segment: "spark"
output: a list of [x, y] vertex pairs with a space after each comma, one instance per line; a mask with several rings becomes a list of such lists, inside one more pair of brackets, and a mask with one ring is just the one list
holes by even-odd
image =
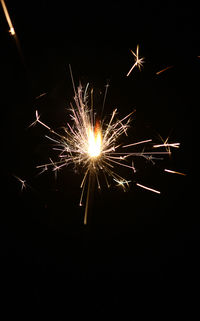
[[132, 71], [137, 65], [140, 71], [141, 70], [141, 66], [142, 68], [144, 62], [144, 58], [139, 58], [139, 45], [137, 45], [136, 52], [135, 54], [132, 50], [130, 50], [134, 57], [135, 57], [135, 61], [133, 65], [129, 71], [126, 76], [128, 77]]
[[180, 147], [180, 143], [162, 143], [164, 144], [159, 144], [153, 145], [153, 148], [167, 147], [171, 147], [178, 148]]
[[10, 29], [9, 28], [9, 33], [13, 36], [15, 36], [16, 33], [15, 32], [11, 19], [9, 14], [4, 0], [0, 0], [1, 2], [4, 13], [9, 27]]
[[104, 109], [105, 103], [108, 90], [109, 86], [110, 86], [108, 81], [105, 87], [105, 92], [103, 102], [101, 114], [102, 116]]
[[26, 189], [27, 186], [26, 181], [27, 180], [23, 180], [19, 177], [15, 175], [13, 175], [21, 184], [21, 190], [22, 192], [25, 188]]
[[171, 155], [171, 147], [175, 148], [179, 148], [180, 147], [180, 143], [169, 143], [169, 135], [166, 139], [165, 141], [159, 134], [160, 139], [164, 143], [160, 144], [153, 145], [153, 148], [156, 148], [165, 147], [165, 148], [169, 155]]
[[173, 68], [175, 66], [171, 65], [167, 67], [157, 72], [156, 71], [156, 75], [158, 75], [168, 70], [169, 69]]
[[168, 169], [164, 169], [164, 171], [169, 173], [176, 174], [184, 176], [187, 176], [185, 175], [187, 174], [176, 171]]
[[126, 145], [123, 146], [123, 148], [137, 145], [142, 144], [149, 142], [153, 141], [151, 140], [153, 139], [149, 139], [145, 140], [133, 143]]
[[152, 188], [148, 187], [138, 183], [136, 183], [136, 185], [144, 189], [151, 191], [155, 193], [160, 194], [161, 192]]
[[26, 65], [24, 57], [21, 46], [19, 39], [13, 25], [4, 0], [0, 0], [4, 13], [6, 19], [9, 27], [9, 32], [13, 39], [14, 39], [19, 55], [21, 59], [21, 61], [26, 68]]
[[35, 113], [36, 117], [35, 121], [30, 124], [29, 127], [29, 128], [34, 126], [38, 123], [39, 123], [43, 126], [45, 127], [50, 131], [52, 131], [51, 128], [44, 123], [40, 120], [40, 114], [39, 116], [38, 111], [37, 109]]
[[[119, 169], [122, 168], [129, 170], [134, 176], [136, 169], [133, 160], [134, 157], [139, 157], [152, 161], [153, 156], [169, 154], [169, 151], [149, 151], [144, 149], [140, 152], [135, 152], [128, 149], [138, 145], [152, 143], [152, 139], [143, 140], [129, 144], [120, 143], [122, 135], [128, 136], [127, 132], [130, 126], [131, 119], [136, 110], [134, 110], [122, 118], [118, 119], [117, 114], [117, 109], [114, 109], [110, 116], [103, 119], [99, 119], [94, 111], [93, 100], [93, 90], [89, 91], [89, 84], [84, 88], [80, 84], [76, 91], [74, 82], [72, 78], [72, 82], [74, 90], [74, 103], [69, 107], [71, 122], [67, 122], [63, 129], [64, 132], [61, 134], [53, 130], [41, 120], [37, 109], [35, 113], [36, 119], [29, 127], [39, 124], [46, 128], [54, 137], [44, 135], [56, 146], [52, 149], [58, 150], [58, 160], [53, 162], [50, 158], [48, 163], [36, 167], [41, 170], [40, 174], [45, 171], [50, 167], [56, 173], [63, 167], [73, 165], [74, 173], [79, 169], [83, 176], [80, 186], [81, 190], [80, 202], [79, 203], [81, 207], [85, 198], [85, 203], [84, 224], [87, 224], [88, 218], [88, 212], [91, 195], [94, 189], [94, 182], [100, 190], [104, 180], [108, 188], [114, 180], [125, 192], [131, 180], [121, 176]], [[136, 183], [138, 187], [160, 194], [160, 192], [152, 188]], [[160, 146], [171, 147], [178, 147], [179, 143], [169, 144], [167, 143]], [[124, 151], [125, 147], [129, 150]], [[105, 105], [105, 96], [103, 103]], [[156, 148], [157, 145], [152, 145]], [[70, 72], [72, 76], [71, 67]]]
[[48, 94], [45, 92], [41, 94], [36, 97], [35, 96], [35, 100], [37, 100], [45, 96], [46, 95]]
[[118, 184], [116, 185], [122, 187], [123, 191], [124, 191], [124, 193], [129, 186], [129, 182], [130, 184], [131, 180], [127, 180], [123, 179], [119, 180], [118, 179], [114, 179], [114, 181]]
[[43, 166], [36, 166], [36, 168], [42, 168], [42, 170], [36, 175], [38, 176], [42, 174], [48, 170], [48, 167], [45, 165], [41, 165]]

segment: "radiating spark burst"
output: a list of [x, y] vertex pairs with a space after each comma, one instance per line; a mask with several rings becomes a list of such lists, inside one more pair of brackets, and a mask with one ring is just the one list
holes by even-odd
[[45, 92], [35, 97], [35, 100], [37, 100], [47, 95], [47, 93]]
[[[64, 134], [57, 133], [43, 122], [41, 120], [37, 110], [36, 111], [36, 120], [29, 126], [34, 126], [37, 122], [47, 129], [54, 137], [47, 136], [55, 145], [55, 150], [59, 151], [59, 160], [55, 162], [50, 159], [49, 163], [37, 166], [42, 172], [46, 171], [49, 166], [56, 172], [63, 167], [73, 164], [75, 170], [79, 167], [83, 173], [83, 177], [80, 185], [81, 189], [80, 206], [83, 205], [83, 200], [87, 186], [87, 192], [84, 219], [84, 224], [87, 224], [87, 217], [90, 197], [95, 180], [99, 189], [101, 188], [102, 180], [103, 176], [108, 188], [113, 180], [117, 183], [117, 186], [122, 187], [125, 192], [131, 181], [118, 174], [117, 168], [121, 166], [130, 170], [133, 175], [136, 171], [132, 158], [136, 156], [149, 160], [156, 159], [157, 155], [164, 154], [169, 155], [169, 151], [145, 151], [144, 149], [140, 152], [125, 152], [124, 148], [129, 148], [141, 144], [145, 145], [152, 142], [152, 139], [147, 139], [129, 144], [124, 145], [120, 143], [120, 137], [124, 135], [128, 136], [127, 131], [130, 125], [131, 117], [134, 114], [135, 110], [130, 113], [121, 119], [117, 119], [117, 109], [113, 110], [111, 117], [107, 120], [99, 120], [94, 112], [93, 105], [93, 89], [90, 97], [88, 84], [85, 89], [80, 85], [76, 91], [73, 83], [75, 96], [74, 97], [75, 105], [70, 104], [70, 115], [72, 124], [68, 123], [66, 127], [63, 128]], [[155, 193], [161, 193], [156, 190], [137, 183], [136, 185], [143, 188], [151, 191]], [[178, 143], [167, 144], [176, 148]], [[163, 143], [160, 147], [165, 146]]]
[[139, 45], [137, 45], [136, 52], [135, 54], [132, 50], [130, 50], [132, 54], [133, 54], [135, 58], [135, 62], [129, 71], [126, 76], [128, 77], [132, 71], [137, 65], [140, 71], [141, 70], [141, 66], [142, 68], [144, 62], [144, 58], [139, 58]]

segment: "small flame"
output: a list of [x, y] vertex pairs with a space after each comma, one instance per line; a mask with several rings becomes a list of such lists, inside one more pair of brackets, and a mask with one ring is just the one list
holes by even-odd
[[99, 156], [101, 152], [102, 141], [102, 137], [99, 123], [97, 122], [95, 126], [95, 129], [89, 128], [88, 135], [88, 153], [90, 157], [94, 158]]

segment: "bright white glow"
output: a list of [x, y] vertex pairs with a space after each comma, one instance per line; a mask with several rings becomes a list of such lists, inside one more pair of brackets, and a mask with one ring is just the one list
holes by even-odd
[[15, 36], [13, 35], [15, 35], [15, 31], [13, 27], [11, 27], [9, 31], [11, 35]]
[[94, 158], [99, 156], [101, 152], [101, 146], [102, 144], [101, 133], [99, 129], [96, 133], [90, 128], [89, 127], [88, 140], [88, 153], [90, 157]]

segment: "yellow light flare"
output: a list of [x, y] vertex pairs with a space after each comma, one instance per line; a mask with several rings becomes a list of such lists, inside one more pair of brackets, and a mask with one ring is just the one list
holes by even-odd
[[10, 29], [9, 28], [9, 33], [13, 36], [16, 34], [14, 28], [9, 14], [5, 3], [4, 0], [0, 0], [2, 5], [3, 10], [8, 24]]
[[102, 143], [102, 139], [101, 130], [99, 128], [94, 130], [90, 128], [89, 127], [88, 138], [88, 153], [91, 158], [95, 158], [99, 156], [100, 156], [101, 152]]

